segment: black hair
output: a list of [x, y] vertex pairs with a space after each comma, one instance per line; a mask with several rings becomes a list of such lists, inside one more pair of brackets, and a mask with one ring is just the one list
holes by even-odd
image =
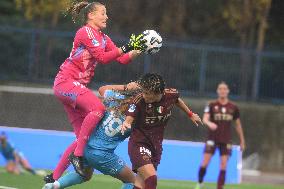
[[148, 73], [144, 75], [138, 80], [138, 83], [142, 89], [143, 90], [149, 91], [158, 94], [162, 94], [164, 92], [165, 86], [165, 82], [162, 77], [162, 76], [156, 73]]

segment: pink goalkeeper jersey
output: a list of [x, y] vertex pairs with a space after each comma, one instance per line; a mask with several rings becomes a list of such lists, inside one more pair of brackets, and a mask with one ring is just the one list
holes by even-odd
[[122, 64], [128, 64], [130, 61], [129, 53], [120, 56], [118, 50], [116, 46], [108, 36], [100, 31], [95, 30], [95, 29], [88, 25], [87, 25], [80, 28], [77, 32], [74, 39], [72, 51], [71, 51], [70, 55], [60, 67], [60, 70], [56, 77], [55, 84], [67, 79], [72, 79], [77, 81], [86, 86], [90, 82], [94, 75], [95, 68], [98, 63], [105, 64], [115, 60]]

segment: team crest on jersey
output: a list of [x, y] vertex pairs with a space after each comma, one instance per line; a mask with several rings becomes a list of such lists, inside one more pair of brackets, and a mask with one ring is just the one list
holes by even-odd
[[131, 113], [135, 111], [136, 107], [134, 104], [131, 104], [129, 107], [128, 112], [132, 112]]
[[217, 104], [215, 107], [214, 105], [213, 112], [217, 113], [215, 112], [219, 112], [219, 106]]
[[94, 38], [92, 41], [93, 45], [96, 47], [97, 47], [101, 44]]
[[222, 107], [221, 110], [222, 113], [226, 113], [226, 111], [227, 111], [225, 107]]
[[146, 112], [149, 114], [152, 114], [153, 112], [153, 105], [151, 104], [147, 104], [146, 108]]
[[158, 108], [157, 106], [157, 112], [161, 114], [162, 113], [164, 109], [163, 106], [159, 106]]

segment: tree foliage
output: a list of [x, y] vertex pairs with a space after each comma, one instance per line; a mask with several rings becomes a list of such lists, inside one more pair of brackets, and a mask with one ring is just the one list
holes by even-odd
[[[209, 1], [195, 0], [142, 0], [99, 0], [106, 4], [109, 17], [107, 32], [117, 35], [127, 36], [133, 32], [138, 32], [149, 28], [158, 30], [166, 38], [182, 40], [195, 39], [208, 42], [218, 42], [223, 41], [229, 44], [234, 44], [241, 39], [241, 43], [247, 48], [255, 48], [257, 43], [258, 27], [263, 14], [263, 11], [269, 2], [272, 3], [272, 8], [280, 11], [273, 12], [272, 16], [268, 15], [267, 30], [269, 34], [274, 33], [266, 37], [271, 41], [284, 43], [282, 39], [272, 39], [275, 37], [279, 38], [283, 32], [284, 28], [281, 25], [281, 15], [284, 3], [280, 0], [242, 0], [213, 0]], [[62, 13], [66, 11], [67, 5], [76, 0], [16, 0], [12, 1], [8, 0], [0, 0], [1, 20], [8, 20], [12, 18], [12, 14], [22, 14], [22, 19], [32, 23], [37, 27], [51, 28], [58, 27], [58, 29], [74, 30], [76, 26], [72, 25], [71, 19], [64, 17]], [[9, 11], [9, 17], [3, 17], [1, 16]], [[11, 2], [14, 2], [15, 10], [11, 6]], [[53, 24], [57, 22], [61, 24]]]
[[51, 15], [57, 14], [63, 11], [67, 7], [70, 2], [69, 0], [61, 0], [57, 1], [51, 0], [15, 0], [15, 4], [16, 6], [19, 10], [23, 10], [25, 18], [29, 20], [33, 20], [38, 17], [46, 19], [47, 23]]

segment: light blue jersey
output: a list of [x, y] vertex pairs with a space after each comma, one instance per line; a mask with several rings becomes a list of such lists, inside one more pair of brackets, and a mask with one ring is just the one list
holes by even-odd
[[[104, 116], [103, 118], [97, 126], [96, 129], [91, 136], [88, 142], [88, 147], [90, 148], [108, 151], [114, 151], [118, 145], [120, 143], [126, 139], [130, 134], [130, 132], [126, 132], [123, 136], [121, 133], [121, 126], [125, 119], [125, 116], [119, 115], [115, 115], [113, 111], [107, 111]], [[105, 105], [108, 109], [116, 105], [117, 104], [113, 101], [110, 100], [120, 99], [125, 99], [124, 95], [122, 95], [118, 93], [111, 90], [106, 90], [105, 93], [104, 97], [105, 99], [109, 99]]]
[[[101, 172], [106, 175], [110, 175], [114, 176], [118, 174], [126, 165], [124, 161], [118, 156], [114, 152], [117, 146], [123, 141], [130, 135], [130, 130], [123, 135], [121, 133], [121, 128], [122, 124], [125, 119], [125, 116], [118, 116], [113, 114], [115, 113], [111, 111], [107, 111], [103, 118], [97, 126], [95, 131], [92, 134], [85, 149], [84, 156], [89, 166], [93, 167]], [[110, 108], [116, 105], [116, 102], [110, 99], [124, 99], [124, 96], [111, 90], [106, 90], [104, 97], [107, 101], [106, 107]]]

